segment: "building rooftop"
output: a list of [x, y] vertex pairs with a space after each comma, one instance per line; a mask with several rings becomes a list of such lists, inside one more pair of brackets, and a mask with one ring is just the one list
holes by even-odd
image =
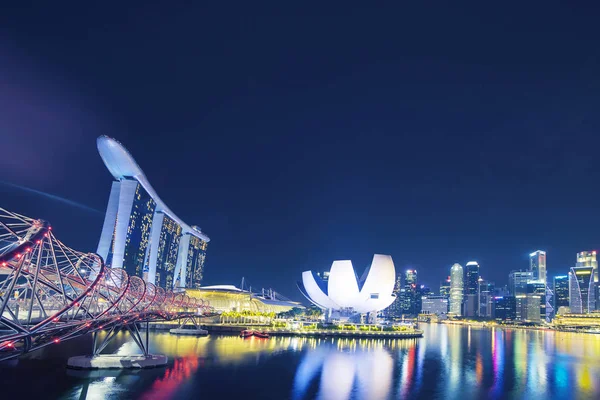
[[209, 242], [210, 238], [202, 232], [199, 228], [190, 226], [183, 221], [172, 212], [160, 198], [149, 182], [142, 170], [132, 156], [122, 144], [116, 140], [104, 135], [97, 138], [97, 146], [101, 157], [107, 168], [116, 180], [133, 179], [137, 180], [156, 203], [156, 210], [164, 213], [180, 225], [184, 234], [189, 234], [205, 241]]

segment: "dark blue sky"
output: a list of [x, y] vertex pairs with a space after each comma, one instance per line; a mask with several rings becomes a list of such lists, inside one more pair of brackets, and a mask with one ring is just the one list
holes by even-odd
[[[483, 277], [505, 284], [509, 270], [527, 267], [529, 251], [547, 249], [549, 275], [563, 273], [574, 263], [576, 251], [600, 248], [599, 220], [600, 70], [598, 7], [594, 5], [555, 5], [546, 2], [513, 7], [486, 2], [477, 9], [418, 3], [407, 7], [312, 7], [299, 3], [282, 8], [228, 7], [158, 3], [137, 7], [52, 3], [33, 8], [3, 8], [0, 18], [0, 179], [73, 200], [104, 212], [112, 180], [96, 151], [95, 138], [102, 133], [117, 138], [130, 150], [164, 201], [187, 222], [200, 225], [210, 237], [204, 284], [236, 283], [244, 276], [255, 286], [271, 286], [292, 298], [301, 298], [294, 285], [304, 269], [326, 269], [334, 259], [352, 259], [360, 274], [375, 252], [392, 255], [398, 270], [417, 267], [421, 280], [435, 288], [454, 262], [480, 261]], [[74, 248], [95, 251], [103, 216], [0, 184], [1, 207], [51, 221], [58, 236]]]

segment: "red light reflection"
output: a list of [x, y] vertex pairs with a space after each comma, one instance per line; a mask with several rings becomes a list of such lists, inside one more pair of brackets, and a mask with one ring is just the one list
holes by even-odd
[[139, 398], [143, 400], [156, 399], [169, 399], [174, 398], [176, 392], [180, 385], [189, 379], [194, 372], [198, 369], [199, 361], [196, 356], [185, 357], [187, 358], [176, 359], [172, 367], [166, 370], [162, 378], [157, 379], [152, 385], [150, 389]]

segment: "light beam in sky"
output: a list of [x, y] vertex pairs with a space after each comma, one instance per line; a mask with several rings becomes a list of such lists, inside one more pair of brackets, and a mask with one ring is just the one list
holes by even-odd
[[98, 210], [81, 203], [76, 202], [59, 196], [16, 184], [4, 181], [0, 181], [0, 185], [3, 185], [7, 187], [18, 189], [22, 191], [44, 197], [74, 207], [93, 213], [102, 214], [102, 212]]

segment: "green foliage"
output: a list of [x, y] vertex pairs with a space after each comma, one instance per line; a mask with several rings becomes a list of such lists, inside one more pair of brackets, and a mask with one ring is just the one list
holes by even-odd
[[406, 326], [402, 325], [396, 325], [392, 326], [387, 326], [382, 329], [385, 331], [407, 331], [410, 329]]

